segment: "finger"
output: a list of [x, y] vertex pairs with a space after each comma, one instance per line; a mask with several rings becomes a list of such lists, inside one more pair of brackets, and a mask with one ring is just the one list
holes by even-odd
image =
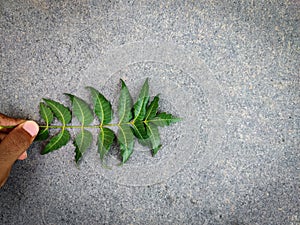
[[0, 133], [0, 141], [2, 141], [7, 135], [8, 134], [2, 133]]
[[23, 152], [25, 152], [33, 141], [37, 134], [39, 129], [38, 125], [33, 121], [25, 121], [27, 122], [21, 124], [10, 132], [2, 141], [0, 145], [0, 170], [4, 167], [10, 167], [18, 158]]
[[27, 157], [27, 151], [23, 152], [18, 158], [18, 160], [25, 160]]
[[[0, 114], [0, 125], [3, 126], [15, 126], [20, 124], [24, 122], [26, 121], [24, 119], [12, 118], [5, 115], [1, 113]], [[8, 128], [5, 128], [1, 129], [1, 132], [3, 132], [7, 133], [11, 131], [13, 129]]]
[[11, 126], [18, 125], [24, 122], [26, 121], [24, 119], [14, 118], [7, 116], [1, 113], [0, 114], [0, 124], [6, 126]]
[[0, 188], [4, 185], [7, 180], [11, 170], [11, 167], [7, 167], [9, 168], [3, 168], [5, 169], [1, 170], [0, 177]]

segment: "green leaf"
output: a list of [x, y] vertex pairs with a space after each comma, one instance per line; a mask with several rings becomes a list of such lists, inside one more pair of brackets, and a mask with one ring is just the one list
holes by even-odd
[[126, 85], [122, 79], [121, 81], [122, 85], [120, 93], [119, 103], [118, 107], [119, 115], [119, 124], [123, 123], [124, 122], [128, 122], [131, 120], [132, 116], [131, 108], [132, 106], [132, 100], [130, 94]]
[[89, 148], [92, 142], [92, 135], [90, 131], [84, 129], [79, 133], [77, 135], [73, 143], [76, 148], [75, 149], [75, 159], [76, 163], [80, 160], [85, 151]]
[[49, 136], [49, 132], [48, 128], [41, 128], [40, 127], [39, 132], [36, 138], [35, 137], [35, 141], [41, 141], [46, 140]]
[[92, 87], [87, 87], [91, 92], [93, 101], [94, 109], [95, 114], [97, 115], [102, 124], [105, 124], [103, 125], [110, 123], [112, 119], [113, 113], [112, 109], [111, 104], [102, 94]]
[[181, 121], [181, 119], [173, 116], [172, 114], [168, 114], [164, 112], [157, 115], [157, 116], [150, 120], [147, 121], [150, 122], [158, 126], [167, 126], [174, 123]]
[[41, 101], [40, 106], [40, 114], [41, 116], [44, 120], [46, 123], [47, 128], [48, 127], [49, 123], [50, 125], [53, 120], [53, 114], [49, 107], [48, 107], [43, 103]]
[[62, 122], [63, 126], [64, 126], [70, 122], [71, 120], [71, 114], [69, 109], [63, 105], [55, 101], [48, 99], [43, 99], [49, 107], [50, 107], [54, 114], [58, 119], [58, 120]]
[[149, 81], [148, 77], [145, 81], [139, 94], [139, 98], [144, 98], [148, 96], [149, 96], [149, 86], [148, 79]]
[[75, 96], [74, 95], [65, 93], [70, 99], [72, 102], [72, 106], [73, 112], [78, 120], [80, 121], [83, 126], [88, 125], [94, 120], [93, 114], [88, 104], [82, 99]]
[[35, 140], [39, 141], [44, 140], [46, 140], [49, 136], [49, 132], [48, 128], [49, 124], [53, 121], [53, 114], [49, 107], [44, 104], [45, 103], [40, 103], [40, 114], [43, 119], [46, 123], [46, 127], [40, 128], [39, 132]]
[[98, 138], [98, 151], [100, 155], [100, 159], [103, 160], [104, 158], [104, 157], [110, 149], [113, 142], [115, 138], [114, 132], [108, 128], [102, 127], [101, 126], [100, 131]]
[[159, 99], [159, 95], [157, 95], [157, 97], [156, 95], [150, 104], [147, 108], [145, 119], [144, 119], [145, 121], [153, 119], [156, 116], [158, 108], [159, 104], [158, 106]]
[[158, 128], [156, 125], [150, 123], [146, 123], [146, 128], [148, 136], [149, 134], [149, 139], [148, 137], [147, 142], [143, 142], [145, 143], [150, 147], [152, 151], [152, 155], [154, 156], [158, 151], [161, 147], [161, 142], [159, 133]]
[[132, 123], [133, 132], [135, 136], [139, 139], [146, 139], [148, 137], [145, 126], [144, 122], [139, 120], [135, 120], [134, 123]]
[[143, 85], [142, 89], [141, 90], [137, 101], [134, 105], [134, 120], [143, 120], [145, 116], [146, 112], [146, 108], [150, 97], [149, 96], [149, 89], [148, 78], [147, 78]]
[[119, 131], [117, 137], [120, 147], [122, 159], [123, 164], [124, 163], [128, 160], [131, 155], [133, 151], [134, 141], [134, 137], [131, 129], [129, 125], [123, 124], [119, 126]]
[[41, 154], [46, 154], [53, 151], [58, 149], [67, 144], [70, 139], [70, 133], [66, 130], [63, 129], [60, 133], [50, 139], [49, 143], [46, 145]]

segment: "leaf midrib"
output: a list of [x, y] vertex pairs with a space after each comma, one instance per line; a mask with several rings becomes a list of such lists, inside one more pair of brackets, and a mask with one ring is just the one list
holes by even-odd
[[144, 121], [147, 121], [151, 114], [152, 110], [154, 106], [154, 104], [150, 106], [152, 107], [150, 108], [149, 109], [149, 113], [145, 115], [147, 116], [145, 118]]
[[166, 119], [160, 118], [154, 118], [149, 120], [146, 122], [151, 122], [164, 121], [171, 121], [175, 119], [173, 118]]
[[56, 142], [55, 142], [51, 145], [50, 145], [49, 149], [52, 149], [53, 146], [59, 142], [62, 138], [64, 134], [65, 130], [63, 128], [59, 135], [59, 137]]
[[82, 116], [82, 122], [81, 120], [82, 126], [81, 126], [83, 130], [85, 123], [85, 117], [81, 107], [79, 103], [76, 98], [74, 100], [76, 104], [77, 104]]
[[82, 148], [83, 144], [84, 137], [85, 133], [83, 127], [81, 132], [82, 132], [80, 143], [80, 147], [79, 150], [81, 153], [80, 149]]
[[60, 109], [53, 104], [51, 103], [53, 102], [49, 102], [47, 103], [53, 106], [51, 107], [54, 107], [58, 112], [61, 116], [62, 121], [61, 121], [63, 125], [62, 129], [64, 129], [66, 124], [64, 116], [61, 112]]
[[150, 134], [151, 132], [150, 139], [153, 135], [154, 138], [154, 133], [152, 131], [151, 126], [147, 123], [145, 123], [149, 130], [150, 130]]
[[100, 106], [101, 114], [102, 114], [101, 119], [101, 124], [105, 123], [104, 122], [104, 116], [105, 118], [104, 113], [103, 106], [100, 99], [99, 95], [97, 93], [97, 100]]
[[123, 114], [121, 118], [120, 119], [120, 123], [123, 122], [123, 121], [125, 117], [126, 112], [127, 114], [126, 110], [127, 102], [127, 98], [124, 96], [121, 97], [125, 97], [125, 103], [123, 105], [124, 109], [123, 107]]
[[143, 99], [141, 104], [141, 108], [140, 106], [138, 113], [135, 117], [133, 121], [135, 121], [138, 117], [139, 119], [139, 115], [140, 116], [143, 109], [145, 103], [145, 99]]
[[140, 136], [140, 137], [144, 137], [143, 136], [141, 133], [140, 131], [139, 133], [139, 130], [135, 124], [136, 123], [132, 123], [132, 125], [138, 133]]
[[104, 142], [104, 138], [105, 134], [104, 136], [104, 130], [102, 126], [101, 129], [101, 142], [102, 150], [101, 148], [102, 152], [104, 147], [105, 149]]
[[120, 129], [124, 138], [124, 142], [126, 143], [124, 143], [127, 150], [128, 146], [127, 139], [124, 131], [122, 127], [123, 126], [119, 126]]
[[45, 117], [45, 120], [47, 128], [48, 130], [49, 123], [49, 119], [46, 112], [45, 106], [41, 107], [41, 108]]

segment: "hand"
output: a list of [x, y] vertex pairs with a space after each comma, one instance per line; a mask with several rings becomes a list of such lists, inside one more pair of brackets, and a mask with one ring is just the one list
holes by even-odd
[[16, 126], [13, 128], [4, 128], [0, 129], [0, 187], [2, 187], [6, 181], [10, 173], [12, 166], [17, 159], [22, 160], [27, 158], [27, 153], [26, 151], [29, 147], [33, 141], [37, 134], [39, 130], [39, 126], [33, 121], [28, 121], [21, 119], [17, 119], [8, 117], [0, 113], [0, 126]]

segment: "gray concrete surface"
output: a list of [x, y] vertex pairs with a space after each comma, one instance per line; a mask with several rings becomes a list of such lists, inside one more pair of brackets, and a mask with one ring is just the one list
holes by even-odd
[[300, 224], [299, 183], [299, 38], [299, 1], [100, 1], [93, 0], [73, 1], [54, 1], [32, 0], [22, 1], [0, 0], [0, 51], [1, 99], [0, 112], [17, 117], [39, 120], [38, 105], [42, 97], [48, 97], [69, 104], [63, 92], [69, 92], [88, 99], [89, 95], [84, 87], [90, 84], [102, 91], [116, 106], [118, 96], [119, 78], [124, 79], [135, 97], [144, 79], [150, 77], [151, 94], [161, 93], [161, 108], [183, 118], [183, 122], [161, 130], [164, 147], [154, 159], [149, 152], [137, 145], [132, 159], [123, 167], [114, 166], [117, 162], [114, 149], [109, 158], [113, 170], [102, 169], [96, 150], [95, 141], [78, 168], [74, 162], [74, 148], [71, 143], [60, 150], [44, 156], [40, 155], [42, 144], [34, 143], [29, 150], [28, 160], [17, 162], [6, 185], [0, 191], [0, 224], [263, 224]]

